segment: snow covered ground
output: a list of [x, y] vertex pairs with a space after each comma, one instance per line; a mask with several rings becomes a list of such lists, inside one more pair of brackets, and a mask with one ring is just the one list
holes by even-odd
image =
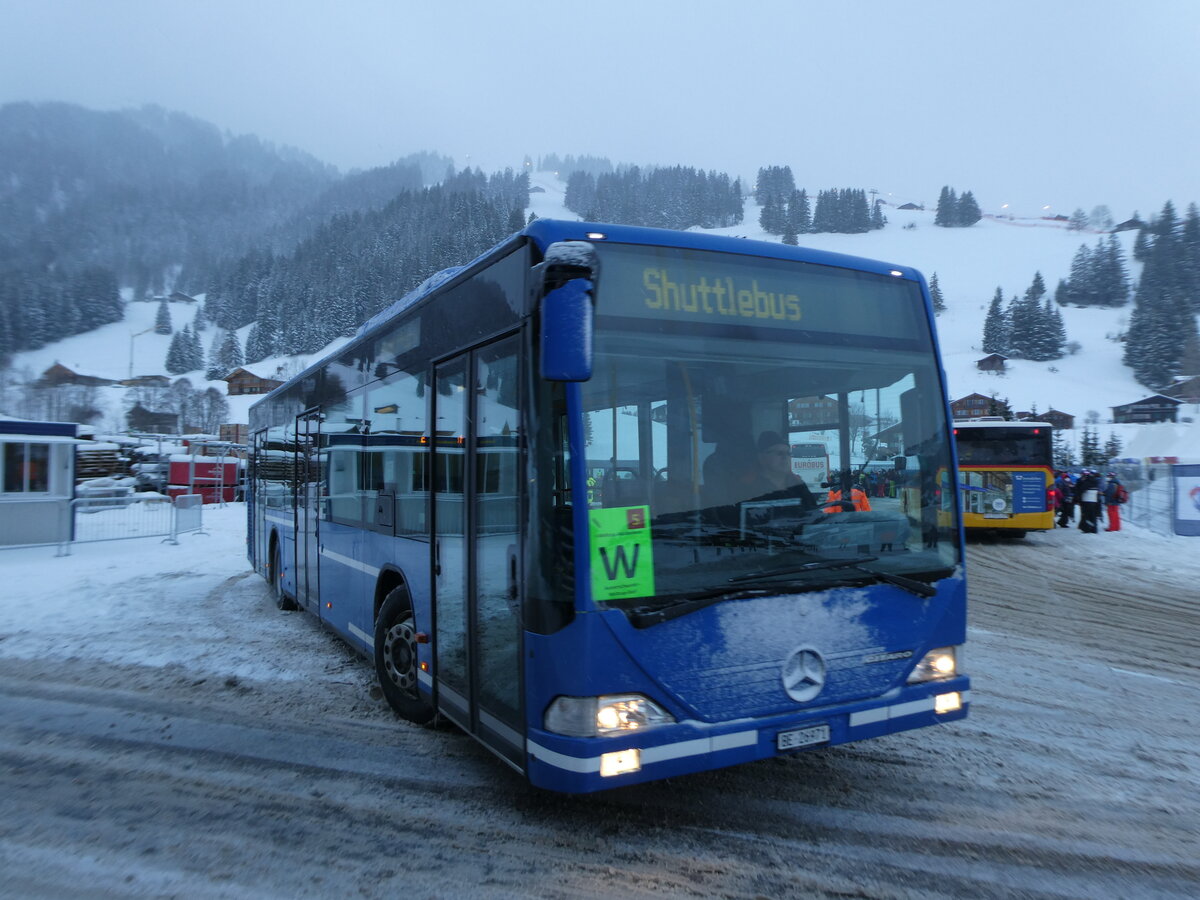
[[1092, 536], [1067, 528], [1017, 541], [974, 542], [968, 547], [971, 623], [966, 660], [974, 685], [971, 717], [947, 726], [580, 799], [536, 793], [455, 729], [421, 729], [395, 719], [373, 690], [371, 666], [304, 614], [277, 611], [244, 556], [244, 506], [205, 507], [205, 533], [182, 535], [178, 547], [153, 538], [80, 545], [66, 558], [49, 548], [0, 551], [0, 895], [56, 898], [85, 883], [94, 896], [285, 897], [356, 893], [362, 896], [483, 897], [1195, 897], [1200, 891], [1200, 594], [1200, 563], [1187, 538], [1164, 538], [1135, 528]]

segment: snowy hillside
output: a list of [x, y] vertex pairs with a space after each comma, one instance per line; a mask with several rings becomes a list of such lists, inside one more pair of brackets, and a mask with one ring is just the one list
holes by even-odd
[[[970, 228], [948, 229], [933, 226], [934, 210], [901, 210], [890, 206], [886, 228], [860, 235], [814, 234], [802, 236], [806, 246], [915, 266], [929, 278], [936, 273], [947, 307], [937, 323], [952, 399], [974, 392], [1007, 400], [1014, 409], [1045, 411], [1052, 408], [1074, 415], [1079, 428], [1094, 422], [1102, 443], [1114, 432], [1126, 447], [1143, 426], [1111, 426], [1111, 408], [1150, 395], [1121, 363], [1122, 345], [1112, 338], [1127, 328], [1131, 305], [1120, 309], [1063, 308], [1068, 341], [1079, 344], [1079, 352], [1048, 364], [1014, 359], [1004, 375], [977, 370], [986, 308], [998, 286], [1006, 299], [1023, 294], [1039, 271], [1049, 292], [1069, 273], [1071, 261], [1081, 245], [1096, 246], [1097, 234], [1067, 230], [1064, 223], [1031, 219], [1005, 220], [985, 218]], [[125, 320], [39, 349], [16, 355], [15, 370], [38, 374], [57, 361], [79, 372], [113, 377], [162, 373], [170, 337], [152, 333], [157, 304], [129, 303]], [[550, 172], [534, 174], [530, 210], [540, 217], [578, 218], [562, 206], [564, 184]], [[743, 224], [717, 231], [762, 240], [777, 240], [758, 228], [759, 207], [748, 199]], [[106, 396], [109, 412], [100, 428], [116, 430], [120, 427], [124, 391], [112, 387]], [[1176, 433], [1191, 434], [1193, 446], [1200, 447], [1196, 428], [1163, 430], [1161, 455], [1181, 454]], [[294, 372], [313, 358], [280, 358], [257, 363], [252, 368], [268, 375], [282, 364]], [[255, 396], [229, 397], [232, 421], [244, 422]], [[189, 304], [172, 304], [171, 311], [175, 328], [191, 323], [195, 313]], [[1140, 266], [1131, 259], [1135, 231], [1119, 235], [1133, 281]], [[207, 387], [202, 371], [188, 374], [195, 388]], [[1200, 420], [1200, 410], [1185, 406], [1180, 415]], [[211, 328], [202, 337], [206, 350], [214, 334]], [[244, 345], [248, 325], [239, 335]]]

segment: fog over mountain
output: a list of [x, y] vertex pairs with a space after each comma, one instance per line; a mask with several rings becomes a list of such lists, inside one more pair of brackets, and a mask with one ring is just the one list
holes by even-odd
[[225, 131], [301, 148], [342, 170], [380, 167], [413, 153], [434, 150], [452, 157], [456, 166], [496, 171], [539, 152], [590, 153], [637, 165], [685, 165], [751, 180], [761, 164], [789, 164], [810, 185], [870, 188], [930, 205], [942, 184], [971, 185], [986, 213], [1008, 206], [1020, 215], [1108, 205], [1119, 218], [1160, 209], [1165, 200], [1200, 197], [1200, 172], [1194, 164], [1200, 75], [1193, 61], [1200, 6], [1189, 3], [1094, 0], [1086, 8], [1024, 0], [997, 6], [934, 0], [913, 8], [892, 4], [756, 0], [734, 7], [712, 0], [662, 0], [651, 4], [622, 1], [546, 11], [476, 0], [445, 5], [359, 0], [337, 17], [319, 0], [217, 0], [195, 3], [0, 0], [0, 101], [67, 101], [102, 110], [137, 108], [149, 103], [190, 113]]
[[[220, 351], [230, 340], [256, 370], [293, 372], [348, 337], [365, 317], [444, 264], [461, 264], [520, 226], [528, 216], [578, 218], [590, 200], [571, 197], [571, 170], [630, 175], [643, 171], [602, 157], [546, 153], [515, 162], [508, 176], [453, 170], [449, 157], [429, 152], [377, 169], [343, 175], [299, 150], [276, 148], [251, 136], [224, 136], [212, 126], [180, 114], [151, 109], [115, 115], [59, 105], [0, 108], [0, 162], [10, 186], [0, 256], [9, 266], [29, 263], [31, 246], [57, 259], [55, 266], [72, 270], [87, 261], [111, 261], [126, 299], [110, 318], [72, 338], [49, 330], [40, 348], [14, 352], [4, 383], [6, 412], [23, 414], [21, 387], [57, 361], [77, 371], [113, 378], [136, 374], [184, 375], [194, 387], [223, 389]], [[1142, 261], [1137, 260], [1141, 229], [1104, 233], [1118, 223], [1103, 205], [1071, 217], [978, 214], [968, 227], [938, 227], [938, 210], [873, 191], [868, 195], [883, 227], [869, 223], [856, 233], [810, 232], [791, 237], [807, 246], [916, 266], [935, 282], [946, 307], [936, 320], [953, 398], [976, 392], [1009, 403], [1014, 411], [1060, 410], [1077, 417], [1077, 424], [1128, 442], [1137, 426], [1111, 426], [1112, 407], [1150, 394], [1124, 359]], [[1008, 306], [1040, 279], [1050, 298], [1078, 275], [1079, 256], [1113, 240], [1128, 274], [1123, 303], [1105, 308], [1057, 303], [1065, 330], [1062, 355], [1041, 361], [1013, 358], [1001, 374], [981, 371], [985, 319], [997, 291]], [[763, 226], [769, 219], [752, 182], [738, 183], [746, 199], [693, 220], [719, 233], [770, 241], [790, 239]], [[84, 408], [94, 412], [93, 425], [118, 431], [134, 394], [94, 393]], [[317, 289], [330, 262], [354, 284], [371, 285], [374, 306], [343, 307], [335, 287]], [[270, 326], [281, 341], [287, 328], [317, 326], [298, 353], [265, 346], [254, 355], [255, 332]], [[197, 331], [201, 362], [170, 368], [168, 350], [183, 328]], [[135, 300], [184, 286], [204, 304], [165, 303], [170, 331], [152, 333], [165, 305]], [[168, 157], [189, 134], [198, 138], [176, 165], [129, 165], [125, 147]], [[60, 132], [52, 153], [30, 153], [42, 143], [17, 138], [36, 120], [35, 109]], [[277, 305], [275, 291], [295, 279], [310, 292], [311, 312], [299, 314]], [[442, 218], [442, 204], [460, 193], [478, 204], [466, 219]], [[681, 195], [665, 195], [639, 214], [657, 216], [663, 204], [686, 216]], [[150, 276], [141, 281], [126, 259], [145, 259], [150, 247], [157, 256]], [[230, 397], [229, 420], [244, 422], [251, 397]], [[424, 249], [397, 229], [401, 221], [422, 222]], [[792, 172], [796, 189], [807, 188], [815, 205], [827, 190]], [[208, 229], [162, 230], [161, 220], [186, 224], [207, 215]], [[1180, 222], [1196, 213], [1182, 196], [1176, 203]], [[238, 185], [227, 197], [195, 185]], [[866, 190], [834, 191], [866, 204]], [[735, 183], [706, 174], [701, 183], [728, 187]], [[764, 159], [766, 173], [791, 170]], [[121, 257], [129, 247], [139, 247], [143, 256]], [[69, 160], [85, 157], [87, 163], [74, 170]], [[443, 220], [454, 230], [437, 238]], [[107, 207], [102, 198], [114, 196], [122, 201]], [[968, 183], [954, 189], [973, 196]], [[143, 388], [135, 399], [151, 402]], [[98, 139], [97, 153], [83, 152]]]

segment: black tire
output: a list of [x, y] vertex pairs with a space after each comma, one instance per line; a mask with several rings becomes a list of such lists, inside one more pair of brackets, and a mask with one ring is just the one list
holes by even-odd
[[415, 622], [408, 593], [405, 587], [396, 587], [385, 598], [375, 625], [374, 644], [375, 669], [382, 693], [393, 710], [402, 717], [416, 724], [426, 724], [434, 717], [434, 709], [419, 693], [417, 683], [417, 648]]
[[269, 584], [272, 597], [278, 609], [286, 611], [291, 611], [297, 608], [296, 603], [285, 594], [282, 586], [280, 556], [277, 543], [272, 543], [269, 567]]

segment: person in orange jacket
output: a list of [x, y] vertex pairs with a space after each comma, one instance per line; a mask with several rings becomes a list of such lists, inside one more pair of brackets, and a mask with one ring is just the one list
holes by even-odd
[[[842, 501], [842, 489], [834, 487], [828, 493], [824, 509], [825, 513], [848, 511], [847, 507], [852, 505], [854, 511], [870, 511], [871, 507], [866, 493], [856, 486], [851, 489], [849, 501]], [[835, 478], [830, 481], [831, 486], [836, 485], [840, 482], [840, 478]]]

